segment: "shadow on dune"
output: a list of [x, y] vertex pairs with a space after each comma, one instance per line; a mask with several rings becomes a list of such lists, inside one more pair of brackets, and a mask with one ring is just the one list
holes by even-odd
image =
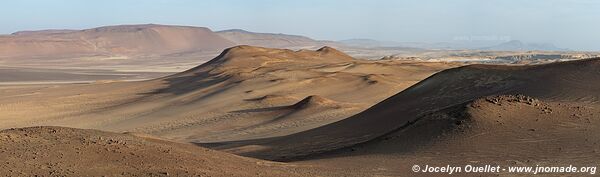
[[[446, 70], [436, 74], [385, 100], [360, 113], [340, 121], [317, 128], [294, 134], [275, 138], [230, 142], [222, 142], [210, 144], [213, 148], [232, 151], [241, 155], [277, 161], [292, 161], [298, 159], [305, 158], [345, 148], [351, 148], [357, 145], [380, 140], [390, 134], [402, 131], [416, 122], [423, 116], [462, 105], [479, 98], [495, 95], [513, 95], [522, 94], [549, 101], [576, 101], [597, 104], [600, 97], [600, 84], [596, 81], [600, 80], [600, 58], [529, 66], [511, 66], [473, 65]], [[250, 146], [260, 146], [265, 148], [243, 150]], [[411, 151], [409, 148], [397, 151]], [[425, 137], [423, 141], [429, 141]]]
[[278, 106], [274, 107], [258, 108], [253, 109], [249, 109], [234, 111], [231, 113], [254, 113], [267, 112], [278, 111], [283, 110], [290, 109], [290, 106]]
[[181, 95], [192, 92], [200, 90], [209, 88], [221, 84], [228, 84], [224, 83], [232, 77], [227, 75], [212, 74], [207, 71], [205, 72], [200, 72], [192, 73], [184, 75], [174, 75], [159, 79], [154, 81], [159, 81], [165, 84], [167, 86], [145, 94], [165, 94], [165, 93], [177, 95]]

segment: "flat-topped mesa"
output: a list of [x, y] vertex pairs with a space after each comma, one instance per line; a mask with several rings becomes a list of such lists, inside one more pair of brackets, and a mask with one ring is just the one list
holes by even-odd
[[172, 26], [149, 24], [145, 25], [129, 25], [109, 26], [80, 30], [55, 30], [22, 32], [18, 32], [12, 35], [8, 35], [0, 37], [0, 50], [4, 51], [0, 57], [5, 58], [29, 58], [33, 56], [54, 59], [95, 56], [126, 56], [130, 57], [166, 55], [202, 51], [218, 51], [236, 44], [218, 35], [207, 28], [201, 27], [177, 26]]
[[100, 27], [89, 29], [82, 30], [82, 31], [91, 32], [133, 32], [160, 27], [160, 25], [146, 24], [143, 24], [139, 25], [126, 25], [108, 26]]
[[213, 32], [208, 28], [204, 27], [184, 26], [161, 25], [159, 25], [161, 24], [140, 24], [136, 25], [126, 25], [106, 26], [89, 29], [82, 30], [82, 31], [91, 32], [135, 32], [145, 30], [156, 30], [160, 29], [181, 30], [196, 30], [204, 32]]

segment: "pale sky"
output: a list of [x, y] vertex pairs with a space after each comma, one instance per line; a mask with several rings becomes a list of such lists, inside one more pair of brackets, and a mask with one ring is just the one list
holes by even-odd
[[559, 47], [577, 50], [600, 50], [600, 1], [593, 0], [366, 0], [188, 0], [6, 0], [0, 3], [0, 35], [22, 30], [55, 29], [80, 29], [119, 24], [145, 24], [149, 23], [198, 26], [208, 27], [214, 30], [233, 29], [241, 29], [258, 32], [297, 34], [323, 40], [339, 40], [355, 38], [368, 38], [387, 41], [410, 42], [450, 42], [458, 38], [471, 37], [481, 38], [494, 37], [508, 38], [537, 43], [552, 43]]

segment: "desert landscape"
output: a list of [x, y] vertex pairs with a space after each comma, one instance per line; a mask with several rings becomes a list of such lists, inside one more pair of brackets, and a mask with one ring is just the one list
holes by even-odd
[[[363, 38], [328, 38], [324, 40], [291, 33], [272, 32], [282, 28], [275, 27], [269, 32], [255, 32], [241, 28], [213, 28], [190, 25], [138, 24], [120, 23], [116, 25], [100, 25], [88, 28], [31, 28], [0, 35], [0, 176], [358, 176], [595, 176], [600, 153], [600, 50], [573, 50], [541, 42], [537, 43], [499, 37], [457, 37], [451, 42], [401, 42]], [[289, 24], [295, 29], [306, 21], [299, 20]], [[388, 29], [369, 28], [377, 33]]]

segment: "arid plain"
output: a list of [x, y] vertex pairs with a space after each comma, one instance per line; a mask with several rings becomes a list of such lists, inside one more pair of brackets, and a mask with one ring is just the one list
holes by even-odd
[[[353, 46], [332, 41], [320, 41], [301, 36], [250, 32], [239, 30], [214, 31], [199, 27], [152, 25], [123, 25], [81, 30], [60, 30], [28, 31], [0, 36], [0, 130], [0, 160], [0, 173], [9, 176], [323, 176], [391, 176], [448, 175], [415, 173], [410, 169], [414, 164], [445, 165], [449, 164], [542, 165], [595, 165], [600, 157], [600, 109], [599, 105], [600, 93], [600, 61], [593, 52], [530, 52], [451, 50], [434, 50], [411, 48], [380, 48]], [[500, 173], [495, 176], [527, 176], [531, 174]], [[484, 177], [490, 174], [469, 174]], [[581, 176], [576, 173], [559, 175]]]

